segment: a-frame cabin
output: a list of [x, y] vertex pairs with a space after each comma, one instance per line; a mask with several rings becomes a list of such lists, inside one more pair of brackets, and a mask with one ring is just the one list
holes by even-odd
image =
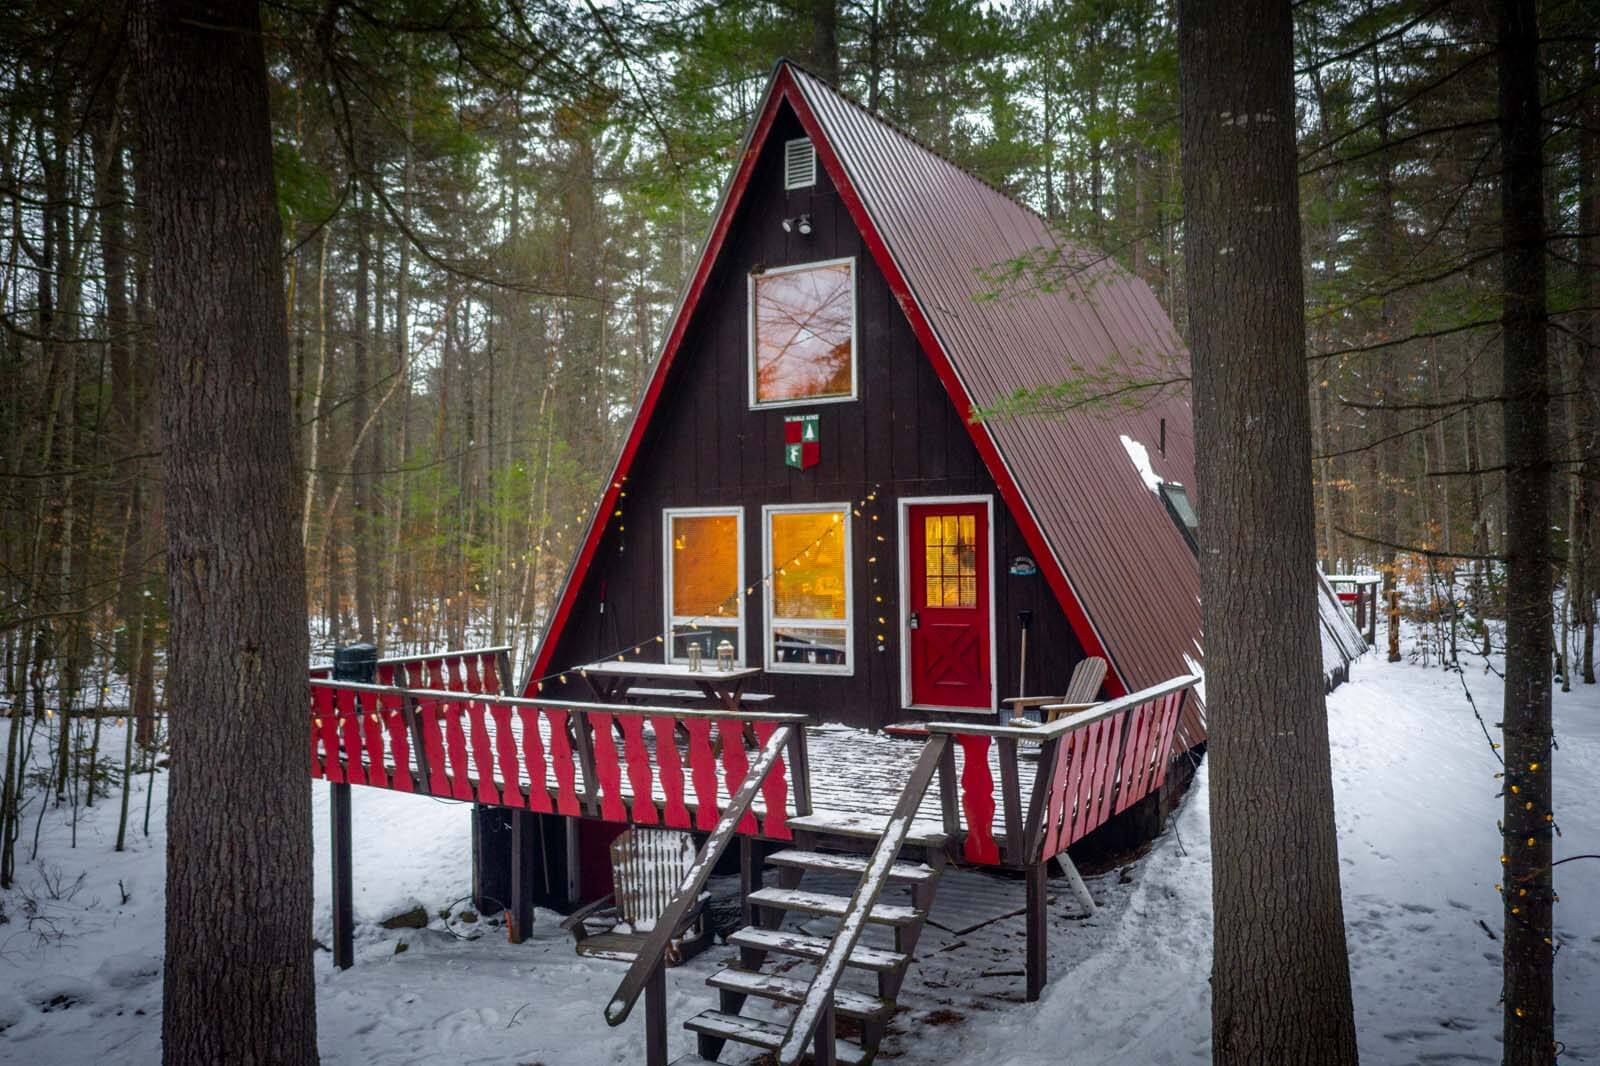
[[[739, 663], [760, 667], [773, 705], [872, 729], [930, 716], [993, 720], [1007, 696], [1061, 693], [1086, 654], [1106, 659], [1105, 696], [1114, 697], [1194, 670], [1201, 664], [1197, 561], [1181, 521], [1194, 471], [1186, 353], [1149, 287], [1104, 257], [1062, 242], [1042, 218], [786, 61], [776, 67], [606, 488], [521, 690], [524, 695], [585, 695], [577, 668], [610, 658], [687, 661], [695, 641], [709, 661], [725, 639]], [[1078, 380], [1080, 405], [1058, 417], [970, 419], [1017, 390]], [[1050, 285], [996, 297], [984, 273], [1015, 259], [1054, 263]], [[1183, 749], [1204, 739], [1197, 700], [1179, 729]]]
[[[506, 907], [512, 941], [525, 938], [536, 902], [572, 903], [617, 891], [619, 925], [590, 931], [587, 906], [567, 919], [584, 953], [630, 961], [605, 1018], [617, 1025], [644, 999], [649, 1066], [667, 1064], [666, 969], [719, 861], [737, 840], [743, 927], [724, 933], [739, 962], [708, 976], [720, 1005], [685, 1020], [698, 1049], [681, 1064], [715, 1062], [728, 1042], [755, 1045], [783, 1064], [869, 1061], [886, 1033], [941, 881], [955, 867], [1005, 867], [1025, 879], [1025, 989], [1036, 999], [1046, 979], [1047, 879], [1056, 870], [1080, 908], [1095, 907], [1067, 851], [1091, 834], [1157, 832], [1203, 732], [1198, 605], [1186, 354], [1148, 287], [1107, 259], [1059, 241], [1044, 220], [787, 62], [777, 65], [619, 456], [531, 666], [513, 687], [508, 647], [408, 656], [312, 673], [310, 773], [332, 789], [335, 965], [352, 963], [351, 784], [474, 803], [474, 893], [481, 909]], [[1060, 417], [971, 418], [1024, 388], [1070, 382]], [[1051, 285], [993, 299], [984, 272], [1019, 258], [1054, 263]], [[1022, 691], [1058, 699], [1040, 724], [1017, 724], [1006, 701]], [[743, 1013], [750, 998], [795, 1006], [785, 1021]], [[814, 935], [817, 916], [837, 919], [830, 935]]]

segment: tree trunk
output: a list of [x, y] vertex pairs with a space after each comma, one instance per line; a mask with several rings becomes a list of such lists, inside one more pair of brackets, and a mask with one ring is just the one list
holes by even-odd
[[304, 776], [310, 724], [304, 707], [307, 646], [303, 558], [295, 523], [295, 478], [279, 218], [274, 183], [262, 28], [254, 2], [144, 0], [134, 8], [131, 37], [141, 73], [140, 101], [148, 163], [153, 288], [160, 356], [171, 614], [166, 692], [172, 757], [168, 816], [166, 942], [162, 1028], [164, 1062], [172, 1066], [224, 1063], [317, 1063], [313, 966], [308, 940], [312, 909], [310, 793]]
[[1537, 19], [1534, 0], [1507, 0], [1497, 8], [1500, 137], [1502, 158], [1503, 421], [1506, 473], [1506, 646], [1503, 721], [1505, 767], [1504, 814], [1504, 1062], [1510, 1066], [1555, 1062], [1552, 935], [1551, 640], [1552, 571], [1550, 566], [1551, 470], [1548, 434], [1548, 355], [1542, 137]]
[[371, 473], [373, 450], [366, 436], [359, 436], [371, 413], [370, 320], [369, 275], [371, 267], [368, 201], [370, 194], [363, 184], [356, 214], [356, 238], [355, 315], [352, 357], [354, 376], [354, 391], [351, 404], [352, 437], [356, 441], [351, 458], [351, 529], [353, 544], [353, 580], [355, 596], [357, 632], [361, 641], [375, 643], [374, 611], [372, 590], [373, 580]]
[[1179, 3], [1183, 197], [1186, 205], [1185, 265], [1191, 329], [1210, 742], [1214, 893], [1213, 1054], [1216, 1063], [1355, 1063], [1357, 1056], [1342, 907], [1313, 570], [1316, 562], [1292, 79], [1291, 5], [1265, 0], [1223, 6], [1200, 0]]
[[811, 61], [815, 73], [830, 84], [838, 86], [840, 79], [840, 62], [838, 40], [838, 0], [811, 0], [812, 31]]

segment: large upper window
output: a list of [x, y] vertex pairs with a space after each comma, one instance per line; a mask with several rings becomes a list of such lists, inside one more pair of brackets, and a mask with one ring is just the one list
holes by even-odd
[[856, 393], [854, 259], [844, 259], [779, 268], [749, 276], [751, 374], [750, 397], [752, 405], [763, 406], [810, 403], [853, 399]]
[[714, 662], [720, 642], [727, 639], [734, 647], [736, 660], [744, 662], [743, 561], [742, 513], [738, 510], [684, 509], [664, 512], [666, 609], [668, 640], [668, 661], [688, 662], [690, 644], [699, 643], [705, 660]]
[[764, 572], [769, 575], [766, 604], [767, 669], [782, 672], [853, 673], [851, 598], [850, 508], [846, 503], [790, 506], [768, 506], [764, 512], [766, 523]]

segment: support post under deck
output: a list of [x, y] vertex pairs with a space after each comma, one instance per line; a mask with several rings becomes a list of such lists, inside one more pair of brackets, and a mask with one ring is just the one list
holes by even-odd
[[523, 943], [533, 923], [534, 910], [533, 857], [530, 853], [537, 845], [537, 828], [533, 812], [518, 809], [511, 812], [511, 879], [509, 907], [510, 939], [512, 943]]
[[334, 966], [340, 969], [349, 969], [353, 964], [353, 876], [351, 826], [351, 796], [349, 783], [330, 783], [330, 827], [332, 862], [332, 947]]
[[1039, 862], [1026, 867], [1026, 914], [1025, 918], [1026, 964], [1026, 1002], [1038, 1001], [1047, 979], [1048, 947], [1046, 893], [1047, 863]]

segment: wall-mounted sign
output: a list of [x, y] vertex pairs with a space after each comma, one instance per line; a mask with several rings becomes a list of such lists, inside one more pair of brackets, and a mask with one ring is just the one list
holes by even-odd
[[817, 464], [820, 452], [819, 429], [819, 416], [815, 414], [785, 416], [785, 461], [787, 466], [802, 470], [807, 469]]
[[1037, 566], [1032, 558], [1025, 556], [1015, 556], [1009, 566], [1009, 574], [1013, 576], [1033, 576], [1037, 574]]

